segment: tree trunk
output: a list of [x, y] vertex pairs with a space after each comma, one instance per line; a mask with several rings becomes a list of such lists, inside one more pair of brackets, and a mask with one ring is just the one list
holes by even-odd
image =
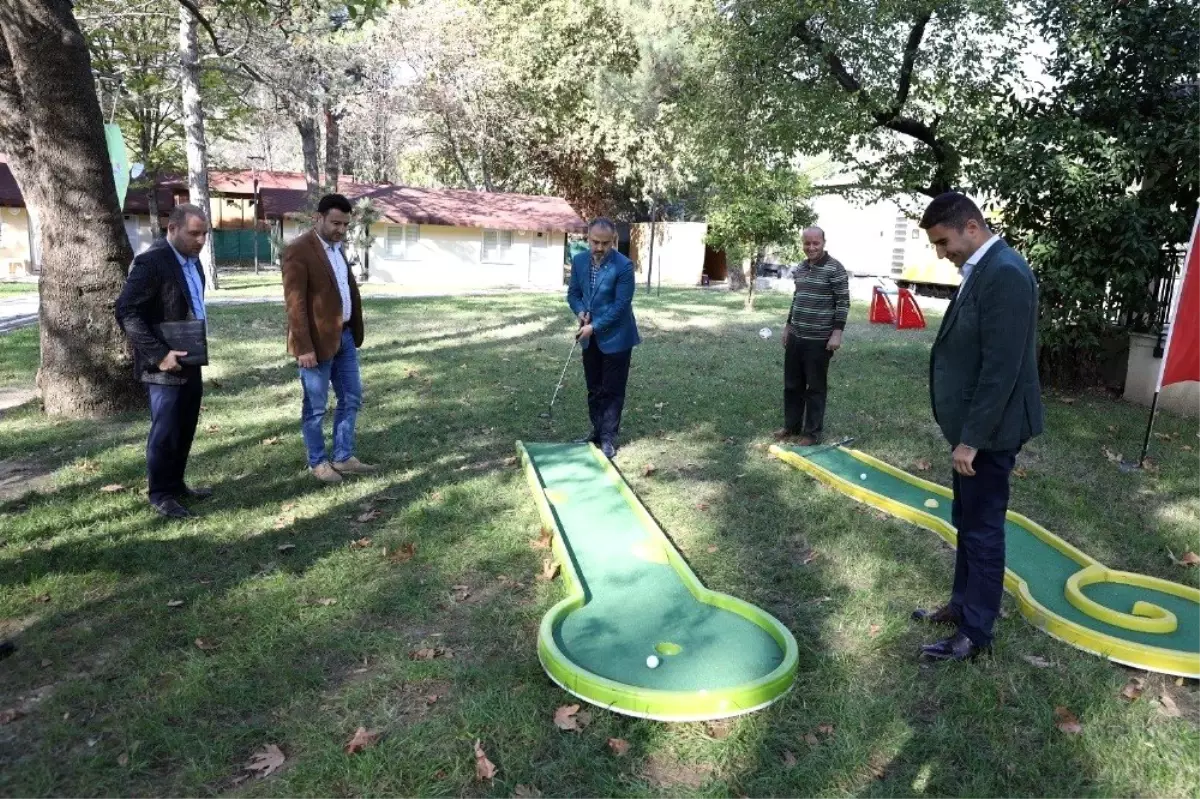
[[755, 285], [760, 265], [765, 259], [765, 248], [760, 246], [755, 249], [747, 277], [748, 291], [747, 297], [745, 301], [745, 310], [752, 311], [754, 307], [755, 293]]
[[157, 242], [162, 236], [160, 225], [160, 211], [157, 198], [157, 189], [159, 178], [157, 171], [153, 171], [147, 176], [149, 181], [147, 202], [150, 219], [150, 227], [153, 242]]
[[313, 117], [306, 115], [294, 120], [301, 138], [304, 168], [307, 187], [307, 210], [315, 211], [321, 193], [320, 172], [318, 149], [318, 126], [316, 121]]
[[327, 104], [323, 109], [323, 113], [325, 125], [325, 183], [328, 191], [336, 193], [338, 189], [341, 163], [340, 152], [340, 122], [341, 114], [332, 110]]
[[[182, 107], [186, 144], [188, 183], [190, 202], [200, 207], [211, 225], [211, 206], [208, 180], [206, 140], [204, 126], [204, 116], [200, 92], [200, 74], [196, 19], [186, 7], [180, 6], [179, 55], [181, 69]], [[209, 290], [220, 288], [212, 248], [212, 237], [210, 234], [199, 256]]]
[[745, 274], [742, 269], [741, 260], [741, 247], [726, 250], [727, 272], [728, 287], [730, 291], [739, 291], [746, 288], [746, 283]]
[[41, 266], [39, 318], [41, 353], [37, 382], [47, 414], [80, 418], [95, 418], [137, 407], [143, 392], [133, 378], [129, 347], [115, 319], [114, 307], [132, 257], [121, 214], [86, 42], [73, 18], [71, 0], [4, 0], [0, 5], [0, 151], [6, 152], [27, 205], [37, 215]]

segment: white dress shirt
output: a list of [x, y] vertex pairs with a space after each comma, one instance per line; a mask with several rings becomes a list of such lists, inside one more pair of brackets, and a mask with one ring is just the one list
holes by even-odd
[[959, 291], [961, 292], [966, 285], [974, 268], [986, 254], [1000, 239], [1000, 235], [994, 234], [970, 256], [964, 264], [962, 268], [962, 279]]
[[328, 243], [318, 235], [319, 240], [324, 248], [334, 272], [341, 298], [343, 323], [348, 323], [351, 317], [352, 309], [349, 286], [348, 267], [339, 245]]

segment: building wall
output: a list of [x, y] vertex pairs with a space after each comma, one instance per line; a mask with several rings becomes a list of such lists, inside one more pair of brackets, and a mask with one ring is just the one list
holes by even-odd
[[536, 287], [555, 288], [563, 285], [563, 266], [565, 258], [565, 235], [563, 231], [513, 231], [508, 263], [484, 263], [482, 259], [484, 230], [480, 228], [467, 228], [433, 225], [419, 225], [416, 239], [405, 259], [388, 255], [387, 233], [389, 225], [381, 224], [371, 228], [377, 239], [371, 251], [370, 270], [372, 280], [431, 290], [518, 287]]
[[25, 208], [0, 208], [0, 278], [24, 276], [33, 273], [30, 236], [30, 220]]
[[[707, 232], [707, 224], [703, 222], [660, 222], [655, 226], [654, 263], [650, 278], [657, 285], [660, 278], [663, 285], [695, 286], [700, 284], [705, 262], [705, 239]], [[645, 281], [650, 263], [650, 240], [652, 227], [650, 223], [631, 224], [630, 247], [630, 257], [636, 263], [639, 277]]]
[[126, 214], [124, 218], [124, 227], [135, 255], [140, 254], [151, 248], [154, 242], [149, 215], [132, 215]]

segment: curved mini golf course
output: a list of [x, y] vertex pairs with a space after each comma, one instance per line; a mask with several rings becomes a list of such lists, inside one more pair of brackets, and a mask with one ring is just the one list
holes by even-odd
[[[1110, 569], [1020, 514], [1009, 511], [1006, 528], [1006, 590], [1016, 598], [1022, 613], [1034, 626], [1076, 647], [1129, 666], [1192, 678], [1200, 678], [1200, 589], [1144, 575]], [[862, 452], [841, 447], [775, 447], [770, 450], [775, 456], [857, 500], [934, 531], [954, 546], [957, 533], [951, 524], [951, 490], [901, 471]]]
[[747, 602], [705, 588], [609, 461], [589, 444], [517, 444], [544, 523], [553, 531], [553, 551], [561, 565], [569, 595], [546, 614], [539, 630], [538, 652], [547, 674], [564, 689], [586, 701], [624, 714], [668, 721], [704, 720], [739, 715], [767, 706], [786, 693], [794, 681], [798, 651], [792, 634], [772, 616]]

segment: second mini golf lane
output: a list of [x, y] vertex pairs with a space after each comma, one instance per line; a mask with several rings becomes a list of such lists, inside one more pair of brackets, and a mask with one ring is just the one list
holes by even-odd
[[571, 594], [547, 614], [540, 634], [539, 653], [549, 675], [567, 690], [588, 701], [628, 714], [667, 720], [708, 719], [748, 712], [774, 701], [791, 687], [796, 666], [796, 645], [789, 631], [771, 616], [746, 602], [705, 589], [608, 461], [591, 445], [519, 444], [545, 522], [556, 532], [554, 546]]
[[[1108, 568], [1026, 517], [1009, 510], [1005, 529], [1006, 567], [1005, 587], [1017, 600], [1023, 615], [1039, 628], [1079, 648], [1134, 667], [1194, 678], [1200, 677], [1200, 589], [1157, 578]], [[771, 447], [776, 456], [854, 498], [937, 532], [951, 544], [956, 544], [956, 531], [951, 523], [952, 491], [904, 472], [859, 451], [836, 447]]]

